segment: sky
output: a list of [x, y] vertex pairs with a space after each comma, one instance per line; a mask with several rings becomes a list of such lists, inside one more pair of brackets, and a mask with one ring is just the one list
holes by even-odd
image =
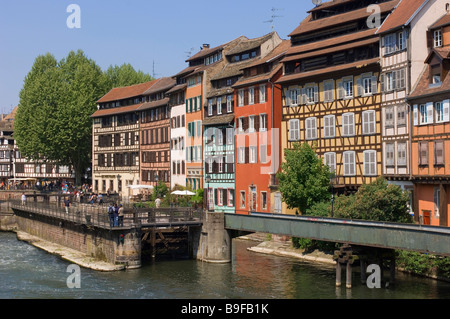
[[[242, 35], [251, 38], [260, 37], [274, 30], [284, 39], [289, 39], [289, 35], [307, 15], [307, 11], [315, 6], [308, 0], [239, 0], [215, 1], [193, 0], [189, 1], [115, 0], [2, 0], [0, 12], [0, 113], [9, 113], [19, 102], [19, 94], [26, 76], [30, 70], [37, 56], [50, 53], [59, 61], [67, 56], [70, 51], [83, 50], [87, 57], [93, 60], [105, 71], [110, 65], [121, 65], [129, 62], [134, 68], [159, 78], [173, 75], [187, 67], [186, 59], [200, 50], [202, 44], [207, 43], [214, 47], [232, 40]], [[79, 20], [72, 20], [76, 11], [66, 9], [72, 4], [76, 4], [80, 10]], [[69, 28], [68, 22], [80, 21], [80, 28]], [[273, 24], [267, 21], [271, 20], [273, 13], [276, 17]]]

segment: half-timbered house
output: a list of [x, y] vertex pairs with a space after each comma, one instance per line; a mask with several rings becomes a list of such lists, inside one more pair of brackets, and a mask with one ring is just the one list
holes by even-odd
[[329, 1], [309, 11], [309, 15], [290, 35], [292, 44], [284, 59], [284, 75], [278, 82], [283, 88], [282, 149], [292, 148], [293, 143], [309, 143], [315, 148], [316, 152], [335, 173], [334, 189], [342, 193], [356, 191], [360, 185], [374, 181], [382, 172], [381, 111], [379, 49], [379, 40], [376, 32], [378, 25], [369, 24], [372, 12], [366, 8], [371, 4], [376, 4], [382, 23], [400, 1], [352, 1]]
[[133, 194], [131, 189], [126, 186], [139, 184], [140, 180], [140, 163], [139, 114], [138, 109], [146, 103], [145, 92], [158, 82], [156, 79], [145, 83], [126, 87], [114, 88], [98, 101], [98, 110], [91, 116], [93, 119], [93, 141], [92, 168], [93, 192], [116, 192], [124, 196], [130, 196]]
[[141, 138], [140, 145], [140, 179], [142, 184], [154, 186], [161, 182], [170, 188], [171, 184], [170, 180], [171, 176], [170, 143], [171, 137], [170, 122], [171, 118], [170, 111], [169, 99], [165, 94], [176, 85], [176, 79], [169, 77], [160, 79], [146, 91], [144, 93], [145, 103], [141, 105], [138, 109], [140, 120], [139, 133]]
[[450, 79], [450, 14], [446, 14], [433, 24], [427, 31], [430, 53], [426, 59], [422, 74], [409, 97], [408, 101], [413, 110], [412, 148], [411, 152], [412, 162], [412, 179], [414, 183], [414, 211], [416, 221], [421, 223], [442, 226], [450, 226], [448, 215], [450, 200]]

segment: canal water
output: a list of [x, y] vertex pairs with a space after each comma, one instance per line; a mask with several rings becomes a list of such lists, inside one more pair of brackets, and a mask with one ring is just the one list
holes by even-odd
[[18, 241], [14, 233], [0, 232], [0, 299], [166, 299], [255, 299], [450, 299], [450, 283], [426, 279], [397, 272], [397, 281], [394, 287], [375, 289], [360, 284], [359, 275], [355, 270], [352, 290], [341, 287], [335, 288], [335, 270], [333, 266], [303, 262], [297, 259], [259, 254], [246, 249], [257, 243], [234, 239], [232, 264], [213, 264], [191, 260], [161, 260], [146, 263], [140, 269], [117, 272], [98, 272], [82, 268], [80, 275], [80, 288], [68, 288], [67, 279], [72, 273], [67, 271], [70, 263], [23, 242]]

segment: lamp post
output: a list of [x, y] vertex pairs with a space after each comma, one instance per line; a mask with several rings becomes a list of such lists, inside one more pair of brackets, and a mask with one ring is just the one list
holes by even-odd
[[332, 172], [330, 176], [331, 192], [331, 216], [333, 219], [334, 215], [334, 184], [336, 177], [335, 172]]
[[208, 174], [207, 176], [206, 174], [205, 181], [207, 185], [207, 201], [206, 206], [207, 204], [207, 209], [209, 212], [210, 208], [210, 197], [211, 195], [209, 189], [209, 184], [211, 180], [211, 178]]

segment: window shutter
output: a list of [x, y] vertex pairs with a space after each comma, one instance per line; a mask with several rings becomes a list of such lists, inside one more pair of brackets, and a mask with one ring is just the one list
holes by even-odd
[[449, 116], [450, 106], [450, 100], [444, 100], [443, 103], [443, 121], [445, 122], [449, 122], [450, 120]]
[[286, 106], [290, 106], [292, 104], [291, 97], [291, 90], [287, 90], [286, 93]]
[[362, 96], [363, 94], [362, 80], [363, 79], [359, 78], [357, 80], [357, 96]]
[[245, 147], [245, 162], [243, 163], [250, 163], [249, 158], [249, 147]]
[[371, 79], [371, 90], [372, 94], [374, 94], [378, 93], [378, 87], [377, 78], [376, 76], [372, 76]]
[[427, 124], [432, 124], [433, 122], [434, 109], [434, 105], [433, 102], [428, 102], [427, 105]]
[[342, 80], [341, 82], [338, 83], [338, 97], [339, 99], [343, 99], [345, 94]]
[[380, 77], [380, 91], [383, 93], [385, 90], [385, 74], [382, 74]]
[[443, 165], [445, 164], [444, 159], [444, 141], [436, 141], [435, 144], [435, 164], [438, 165]]
[[317, 103], [319, 102], [319, 97], [318, 86], [315, 86], [314, 89], [314, 102]]
[[217, 207], [218, 204], [218, 189], [214, 189], [214, 202]]
[[419, 145], [419, 164], [422, 165], [428, 165], [428, 142], [420, 142]]
[[418, 126], [419, 122], [418, 105], [416, 104], [414, 105], [413, 106], [413, 114], [414, 126]]

